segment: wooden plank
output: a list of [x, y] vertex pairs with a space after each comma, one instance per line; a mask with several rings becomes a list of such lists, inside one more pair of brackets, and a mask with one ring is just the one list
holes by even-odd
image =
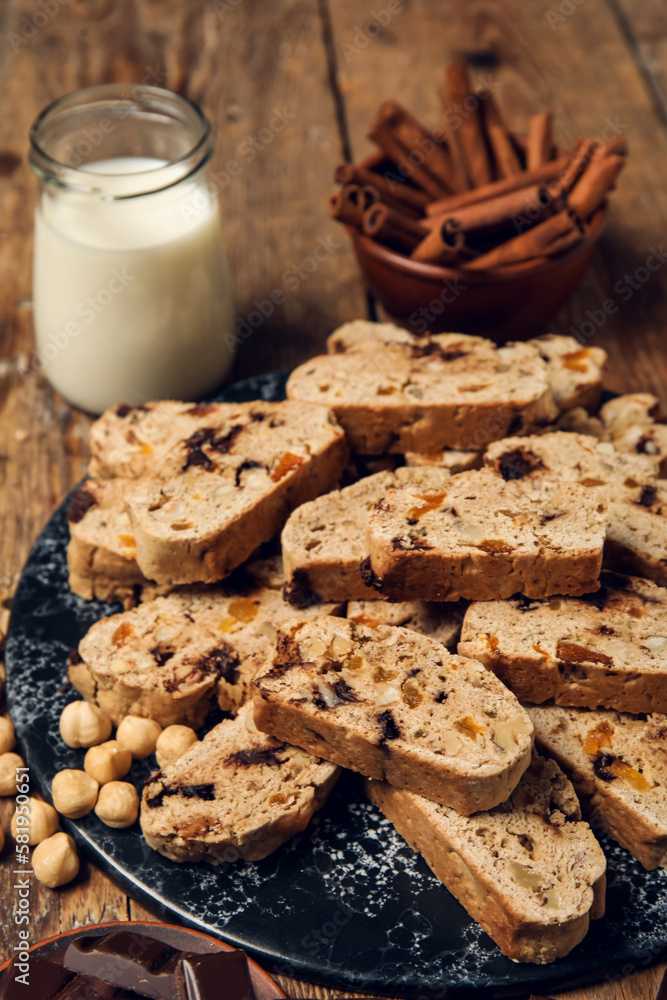
[[[427, 0], [399, 4], [400, 9], [377, 34], [373, 19], [364, 21], [356, 4], [346, 0], [331, 6], [340, 90], [344, 96], [353, 156], [361, 157], [371, 148], [364, 135], [374, 112], [383, 98], [396, 97], [428, 124], [437, 124], [439, 112], [436, 93], [445, 63], [460, 55], [467, 57], [479, 82], [491, 75], [497, 98], [512, 128], [524, 129], [528, 114], [551, 106], [556, 114], [556, 139], [567, 147], [581, 134], [597, 136], [619, 132], [627, 137], [631, 149], [630, 162], [611, 201], [610, 219], [590, 270], [576, 296], [550, 327], [554, 332], [580, 331], [585, 342], [604, 346], [610, 353], [609, 387], [619, 391], [646, 389], [667, 400], [667, 349], [663, 333], [667, 319], [667, 268], [661, 265], [655, 274], [646, 270], [646, 259], [663, 243], [667, 217], [667, 195], [660, 181], [667, 150], [667, 139], [643, 79], [616, 18], [604, 0], [589, 0], [552, 29], [543, 6], [514, 1], [465, 4]], [[599, 309], [611, 299], [617, 311], [591, 332], [590, 312], [600, 321]], [[627, 274], [637, 287], [628, 288]]]

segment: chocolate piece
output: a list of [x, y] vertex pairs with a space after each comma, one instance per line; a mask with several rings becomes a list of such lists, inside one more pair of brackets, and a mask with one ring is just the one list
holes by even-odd
[[103, 975], [105, 982], [155, 1000], [183, 1000], [176, 983], [175, 972], [180, 960], [189, 955], [176, 950], [170, 946], [145, 936], [124, 931], [119, 931], [101, 937], [83, 936], [70, 943], [65, 955], [65, 967], [96, 978]]
[[254, 1000], [254, 992], [251, 981], [246, 955], [241, 951], [231, 951], [187, 956], [183, 958], [176, 973], [177, 981], [182, 990], [182, 996], [188, 1000], [218, 1000], [221, 996], [228, 1000]]
[[31, 954], [27, 963], [22, 963], [15, 957], [5, 972], [0, 985], [0, 1000], [55, 1000], [64, 986], [74, 978], [73, 973], [56, 964]]

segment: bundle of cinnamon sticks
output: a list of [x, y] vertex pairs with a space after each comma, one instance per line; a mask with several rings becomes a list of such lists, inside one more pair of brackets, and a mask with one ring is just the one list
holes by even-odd
[[558, 256], [585, 240], [592, 218], [605, 201], [626, 161], [626, 141], [619, 136], [607, 141], [580, 138], [571, 153], [560, 154], [553, 140], [553, 114], [548, 111], [531, 116], [525, 139], [510, 133], [491, 90], [474, 90], [463, 60], [447, 67], [441, 92], [443, 127], [431, 132], [394, 99], [383, 102], [368, 134], [380, 150], [363, 165], [344, 163], [336, 168], [335, 179], [342, 188], [330, 198], [331, 216], [415, 261], [484, 271], [528, 260]]

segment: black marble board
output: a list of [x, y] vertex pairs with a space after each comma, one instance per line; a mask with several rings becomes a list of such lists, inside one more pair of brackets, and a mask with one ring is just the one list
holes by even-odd
[[[92, 814], [78, 821], [62, 820], [62, 827], [74, 837], [82, 851], [131, 896], [188, 925], [211, 933], [259, 958], [269, 973], [290, 975], [346, 989], [441, 997], [463, 997], [481, 992], [488, 997], [521, 997], [620, 977], [650, 964], [667, 952], [667, 870], [648, 873], [625, 851], [601, 835], [608, 865], [607, 916], [593, 923], [586, 939], [565, 958], [547, 966], [519, 965], [507, 959], [374, 807], [365, 801], [355, 776], [348, 773], [340, 780], [324, 809], [315, 816], [308, 829], [263, 861], [217, 867], [175, 864], [154, 852], [144, 843], [138, 824], [127, 830], [110, 830]], [[6, 653], [8, 702], [32, 781], [48, 798], [50, 783], [57, 769], [82, 766], [84, 751], [69, 749], [58, 736], [58, 719], [63, 706], [78, 695], [65, 684], [66, 657], [96, 619], [119, 610], [119, 606], [80, 600], [68, 590], [66, 562], [67, 528], [64, 503], [38, 538], [25, 567], [14, 602]], [[285, 376], [272, 373], [235, 384], [218, 398], [231, 401], [284, 398]], [[139, 787], [156, 765], [153, 759], [135, 762], [130, 777]]]

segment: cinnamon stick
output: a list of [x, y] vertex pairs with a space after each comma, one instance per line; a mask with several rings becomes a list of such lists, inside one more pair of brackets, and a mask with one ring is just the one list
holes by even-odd
[[[429, 200], [429, 196], [424, 192], [411, 187], [407, 184], [399, 181], [391, 181], [383, 174], [359, 165], [344, 163], [337, 167], [334, 174], [335, 180], [343, 185], [353, 183], [360, 185], [370, 185], [378, 191], [380, 198], [392, 207], [397, 207], [399, 202], [405, 212], [408, 209], [422, 215]], [[397, 204], [392, 205], [392, 201]]]
[[[544, 185], [533, 185], [483, 202], [467, 206], [447, 217], [440, 223], [450, 235], [459, 232], [464, 233], [467, 239], [478, 237], [505, 229], [522, 221], [524, 229], [538, 220], [561, 209], [563, 205], [563, 198], [558, 189], [550, 190]], [[517, 225], [517, 232], [521, 230]]]
[[[538, 257], [560, 252], [564, 245], [569, 247], [583, 240], [586, 230], [579, 220], [569, 211], [563, 210], [534, 227], [480, 256], [464, 266], [473, 270], [485, 270], [500, 266], [504, 266]], [[549, 250], [551, 244], [556, 245], [556, 250]]]
[[442, 107], [442, 131], [447, 147], [450, 166], [450, 183], [456, 193], [466, 191], [471, 188], [460, 146], [455, 137], [449, 117], [449, 96], [445, 83], [439, 90]]
[[481, 107], [487, 134], [494, 160], [498, 178], [509, 177], [522, 171], [522, 165], [498, 106], [492, 93], [487, 90]]
[[528, 170], [534, 169], [552, 159], [553, 149], [553, 138], [552, 134], [553, 112], [545, 111], [531, 116], [529, 120], [527, 145], [526, 150], [526, 165]]
[[411, 259], [422, 262], [442, 264], [454, 262], [465, 253], [465, 238], [462, 232], [452, 235], [444, 231], [444, 226], [437, 226], [412, 250]]
[[408, 254], [422, 241], [429, 231], [423, 223], [409, 218], [381, 203], [374, 205], [364, 213], [362, 223], [363, 232], [380, 242], [396, 246]]
[[460, 147], [463, 160], [466, 166], [469, 179], [475, 188], [492, 181], [493, 175], [487, 145], [479, 97], [474, 94], [467, 68], [463, 59], [447, 66], [445, 73], [447, 88], [451, 103], [450, 112], [454, 119], [448, 118]]
[[373, 193], [369, 188], [362, 188], [355, 184], [349, 184], [330, 197], [329, 204], [331, 217], [346, 224], [361, 227], [364, 212], [378, 200], [377, 192]]
[[560, 184], [565, 192], [569, 192], [573, 187], [583, 172], [586, 168], [596, 149], [597, 145], [595, 141], [588, 138], [580, 138], [575, 145], [570, 156], [569, 162], [559, 178]]
[[386, 101], [383, 106], [389, 115], [388, 123], [398, 139], [407, 150], [423, 157], [426, 169], [451, 190], [449, 160], [445, 149], [435, 141], [431, 133], [406, 109], [395, 101]]
[[570, 208], [581, 219], [587, 219], [605, 200], [609, 191], [613, 188], [617, 177], [625, 165], [625, 158], [616, 154], [593, 156], [593, 157], [570, 193], [568, 201]]
[[447, 213], [452, 213], [468, 205], [473, 204], [535, 184], [555, 180], [567, 165], [569, 161], [569, 155], [564, 155], [531, 171], [525, 171], [471, 190], [432, 202], [425, 208], [428, 216], [441, 216]]
[[452, 187], [437, 176], [427, 167], [424, 152], [416, 148], [407, 148], [396, 133], [396, 102], [388, 101], [383, 103], [368, 133], [368, 137], [383, 149], [388, 156], [395, 162], [405, 177], [410, 179], [435, 199], [453, 192]]

